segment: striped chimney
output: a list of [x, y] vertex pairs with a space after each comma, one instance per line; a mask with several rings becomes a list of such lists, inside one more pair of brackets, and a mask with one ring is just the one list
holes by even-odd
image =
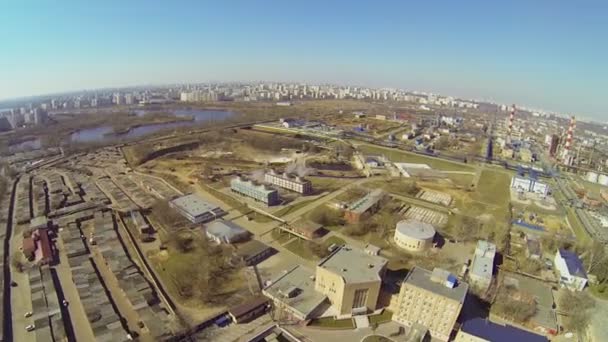
[[570, 123], [567, 134], [565, 146], [564, 145], [565, 150], [569, 151], [571, 149], [573, 138], [573, 132], [576, 126], [576, 120], [574, 116], [572, 116], [570, 122]]
[[513, 124], [514, 120], [515, 112], [516, 108], [515, 105], [512, 105], [512, 110], [510, 114], [508, 128], [508, 134], [511, 135], [512, 131]]

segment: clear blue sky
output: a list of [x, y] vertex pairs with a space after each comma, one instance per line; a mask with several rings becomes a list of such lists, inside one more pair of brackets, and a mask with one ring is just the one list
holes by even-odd
[[602, 119], [608, 118], [605, 98], [608, 87], [608, 7], [607, 1], [336, 1], [153, 1], [66, 0], [56, 1], [0, 0], [0, 99], [29, 95], [102, 87], [174, 82], [249, 80], [328, 82], [398, 87], [526, 105]]

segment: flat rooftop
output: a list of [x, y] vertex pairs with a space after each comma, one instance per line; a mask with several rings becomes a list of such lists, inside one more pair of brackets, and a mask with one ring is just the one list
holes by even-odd
[[173, 204], [194, 217], [196, 217], [219, 208], [217, 205], [211, 203], [206, 201], [199, 196], [195, 194], [190, 194], [171, 200]]
[[315, 284], [313, 271], [301, 265], [297, 265], [272, 281], [272, 283], [263, 290], [264, 294], [274, 299], [283, 303], [299, 313], [303, 316], [307, 316], [311, 313], [327, 300], [326, 296], [319, 292], [315, 291], [314, 286]]
[[430, 280], [434, 272], [418, 267], [414, 267], [408, 274], [403, 282], [411, 285], [431, 292], [444, 297], [463, 303], [469, 286], [466, 282], [458, 281], [455, 287], [452, 288], [448, 287], [441, 283]]
[[368, 194], [349, 205], [348, 210], [354, 212], [359, 213], [363, 213], [370, 209], [373, 206], [383, 197], [384, 193], [381, 189], [376, 189]]
[[472, 263], [471, 269], [471, 273], [477, 276], [485, 278], [491, 278], [493, 273], [494, 261], [496, 250], [496, 246], [489, 242], [483, 240], [479, 240], [477, 245]]
[[381, 257], [368, 254], [363, 250], [346, 245], [337, 248], [328, 256], [319, 262], [318, 266], [341, 276], [344, 278], [346, 283], [356, 283], [381, 280], [380, 273], [387, 263], [387, 259]]

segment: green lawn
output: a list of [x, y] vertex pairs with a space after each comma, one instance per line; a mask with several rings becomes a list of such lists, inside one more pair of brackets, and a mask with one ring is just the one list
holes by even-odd
[[447, 178], [451, 180], [456, 186], [459, 186], [465, 188], [469, 188], [472, 183], [474, 179], [474, 175], [464, 174], [446, 174]]
[[604, 284], [605, 285], [591, 285], [589, 286], [589, 290], [593, 296], [594, 296], [599, 299], [608, 300], [608, 285]]
[[361, 152], [365, 154], [383, 155], [390, 159], [393, 162], [422, 163], [426, 164], [435, 169], [447, 171], [463, 171], [474, 172], [474, 167], [463, 163], [455, 162], [433, 157], [421, 155], [409, 152], [393, 149], [379, 147], [370, 145], [363, 144], [358, 147]]
[[381, 314], [369, 316], [369, 320], [370, 324], [375, 324], [375, 323], [379, 324], [391, 321], [393, 313], [390, 311], [385, 309]]
[[273, 213], [273, 215], [277, 216], [278, 217], [282, 217], [298, 210], [315, 201], [315, 199], [311, 199], [307, 200], [303, 200], [293, 205], [287, 206]]
[[510, 188], [511, 176], [507, 173], [486, 169], [482, 171], [477, 188], [473, 197], [477, 201], [502, 207], [508, 206], [510, 199]]
[[568, 208], [567, 213], [568, 221], [578, 241], [586, 243], [586, 242], [590, 242], [590, 238], [587, 232], [578, 218], [573, 208]]
[[209, 192], [212, 195], [221, 201], [240, 212], [243, 214], [247, 214], [251, 211], [244, 202], [239, 201], [231, 196], [222, 192], [211, 187], [205, 187], [204, 190]]
[[352, 319], [347, 319], [337, 320], [330, 317], [325, 318], [313, 319], [309, 325], [319, 327], [325, 328], [332, 329], [355, 329], [354, 323]]
[[[317, 260], [320, 258], [315, 255], [312, 252], [306, 245], [307, 241], [299, 238], [285, 245], [286, 248], [295, 254], [305, 259], [310, 260]], [[330, 245], [334, 243], [338, 245], [341, 245], [345, 243], [345, 241], [338, 237], [332, 236], [327, 239], [322, 245], [326, 248], [330, 246]]]

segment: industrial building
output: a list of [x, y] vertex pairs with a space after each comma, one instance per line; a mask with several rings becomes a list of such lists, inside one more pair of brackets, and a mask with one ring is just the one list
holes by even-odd
[[269, 172], [265, 174], [265, 181], [271, 184], [296, 192], [306, 195], [312, 193], [312, 184], [310, 181], [298, 176], [291, 175], [287, 173], [277, 174], [274, 170], [270, 170]]
[[362, 250], [345, 245], [337, 248], [317, 265], [316, 270], [315, 290], [326, 295], [332, 305], [337, 311], [339, 316], [348, 316], [367, 313], [376, 309], [377, 302], [382, 281], [388, 261], [381, 257], [368, 254]]
[[558, 249], [554, 259], [555, 269], [559, 272], [560, 278], [559, 283], [565, 287], [577, 291], [582, 291], [585, 287], [588, 281], [586, 272], [581, 260], [575, 253], [562, 249]]
[[225, 211], [216, 205], [203, 200], [200, 196], [193, 194], [189, 194], [169, 201], [169, 205], [174, 208], [190, 221], [197, 224], [201, 223], [205, 223], [221, 217], [227, 214]]
[[431, 271], [415, 266], [406, 277], [402, 284], [392, 319], [398, 323], [411, 327], [419, 324], [427, 328], [432, 338], [443, 341], [448, 341], [461, 310], [468, 290], [468, 284], [464, 282], [459, 282], [456, 277], [445, 270], [437, 268]]
[[280, 201], [278, 191], [275, 189], [269, 188], [262, 184], [257, 184], [251, 180], [248, 180], [243, 177], [236, 177], [231, 180], [231, 190], [241, 195], [246, 196], [270, 206], [278, 204]]
[[219, 244], [225, 243], [229, 244], [242, 241], [247, 240], [251, 234], [250, 232], [238, 225], [230, 221], [218, 220], [211, 223], [206, 226], [206, 236], [210, 239]]
[[270, 305], [269, 304], [270, 300], [266, 297], [261, 295], [244, 302], [229, 309], [228, 312], [233, 321], [238, 324], [245, 323], [249, 322], [260, 316], [270, 309]]
[[234, 253], [237, 260], [244, 262], [246, 266], [251, 266], [256, 265], [276, 253], [277, 251], [273, 248], [257, 240], [252, 240], [240, 245], [239, 245], [237, 250]]
[[519, 176], [512, 176], [511, 187], [519, 191], [526, 192], [530, 192], [546, 196], [549, 192], [550, 188], [547, 184], [531, 178], [527, 178]]
[[433, 240], [436, 233], [435, 228], [430, 224], [422, 222], [410, 220], [404, 220], [397, 223], [394, 238], [395, 243], [401, 248], [411, 252], [421, 252], [430, 249], [433, 244]]
[[484, 240], [479, 240], [475, 250], [470, 272], [469, 277], [471, 285], [482, 290], [486, 291], [489, 287], [492, 281], [494, 262], [496, 251], [496, 245], [493, 244]]
[[379, 209], [381, 200], [384, 196], [384, 192], [380, 189], [376, 189], [358, 200], [350, 204], [347, 208], [345, 212], [345, 219], [349, 224], [357, 223], [366, 217], [371, 215]]

